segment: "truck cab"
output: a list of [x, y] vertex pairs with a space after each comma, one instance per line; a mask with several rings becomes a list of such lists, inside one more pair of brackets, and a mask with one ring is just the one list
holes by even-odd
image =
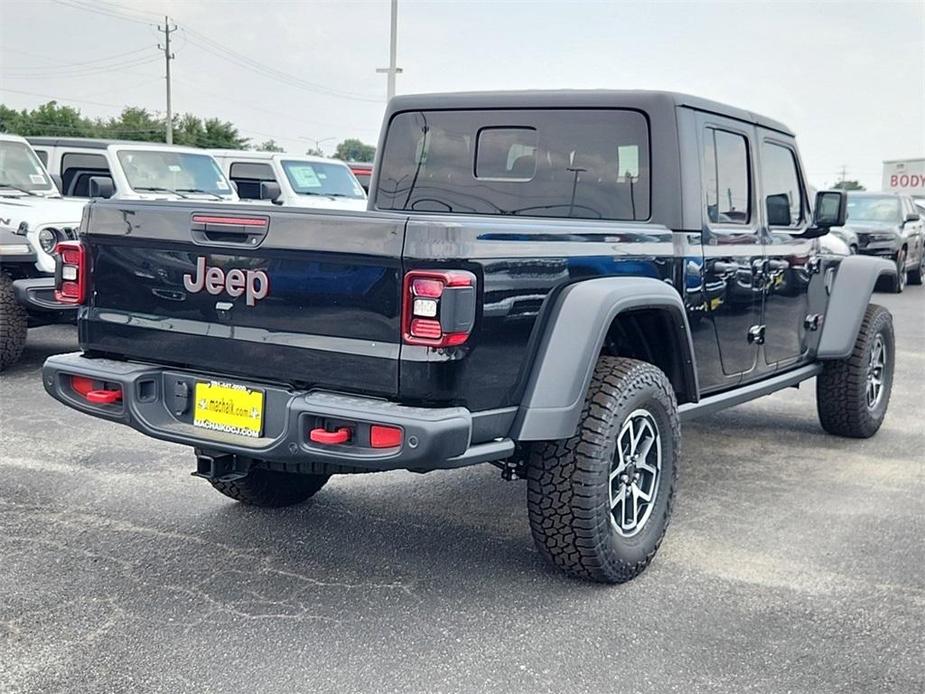
[[80, 198], [112, 198], [122, 200], [168, 200], [185, 199], [236, 202], [238, 197], [229, 181], [211, 155], [201, 149], [156, 143], [67, 138], [33, 137], [28, 139], [57, 182], [64, 197]]
[[242, 200], [262, 201], [288, 207], [320, 208], [338, 210], [365, 210], [367, 206], [366, 193], [349, 167], [342, 161], [305, 155], [237, 150], [210, 150], [228, 177], [233, 181]]

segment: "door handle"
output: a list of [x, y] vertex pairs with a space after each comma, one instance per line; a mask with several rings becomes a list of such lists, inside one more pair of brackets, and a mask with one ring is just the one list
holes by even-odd
[[726, 278], [734, 276], [743, 270], [750, 271], [749, 267], [735, 262], [718, 260], [716, 261], [712, 261], [709, 267], [710, 271], [715, 274]]
[[786, 270], [790, 268], [790, 265], [789, 261], [780, 259], [768, 259], [767, 264], [770, 270]]

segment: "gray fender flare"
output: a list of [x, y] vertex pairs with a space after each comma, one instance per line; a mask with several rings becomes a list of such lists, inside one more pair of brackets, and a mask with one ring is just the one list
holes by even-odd
[[839, 264], [832, 285], [816, 356], [821, 360], [843, 359], [851, 354], [865, 313], [877, 280], [883, 275], [896, 277], [896, 269], [893, 263], [882, 258], [859, 255], [845, 257]]
[[683, 350], [684, 376], [690, 398], [696, 399], [698, 391], [691, 335], [682, 298], [672, 286], [653, 278], [627, 277], [610, 277], [585, 280], [566, 287], [553, 305], [542, 336], [525, 392], [511, 431], [513, 440], [549, 440], [567, 438], [575, 433], [596, 362], [613, 319], [625, 311], [654, 308], [669, 312], [677, 338], [674, 344], [664, 348]]

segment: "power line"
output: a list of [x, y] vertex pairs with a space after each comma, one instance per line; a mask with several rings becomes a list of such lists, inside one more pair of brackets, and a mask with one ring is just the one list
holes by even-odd
[[73, 78], [117, 72], [122, 72], [126, 68], [138, 67], [156, 62], [160, 59], [156, 56], [144, 56], [131, 61], [127, 61], [109, 65], [77, 67], [73, 69], [63, 68], [48, 68], [43, 72], [32, 72], [21, 74], [5, 74], [5, 78], [12, 79], [63, 78]]
[[12, 52], [39, 58], [53, 65], [35, 66], [4, 66], [4, 72], [15, 71], [46, 71], [54, 69], [64, 69], [76, 67], [89, 66], [105, 63], [109, 63], [115, 60], [119, 60], [128, 56], [151, 50], [149, 48], [143, 47], [124, 52], [80, 62], [69, 61], [63, 62], [49, 57], [12, 49], [4, 49]]
[[372, 103], [381, 103], [381, 99], [367, 95], [335, 89], [311, 82], [267, 65], [235, 51], [184, 25], [182, 30], [188, 37], [191, 44], [206, 52], [242, 67], [247, 68], [288, 85], [333, 97]]
[[152, 22], [139, 18], [135, 17], [116, 11], [97, 6], [85, 4], [76, 0], [53, 0], [55, 3], [75, 9], [80, 9], [96, 13], [102, 15], [150, 26]]

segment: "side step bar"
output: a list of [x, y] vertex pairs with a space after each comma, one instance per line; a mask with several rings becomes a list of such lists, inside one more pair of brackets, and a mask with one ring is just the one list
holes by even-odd
[[761, 381], [749, 384], [718, 394], [706, 397], [695, 403], [684, 403], [679, 408], [679, 412], [682, 422], [702, 416], [712, 414], [723, 409], [744, 403], [775, 392], [787, 387], [797, 386], [801, 382], [817, 376], [823, 370], [823, 364], [814, 363]]

